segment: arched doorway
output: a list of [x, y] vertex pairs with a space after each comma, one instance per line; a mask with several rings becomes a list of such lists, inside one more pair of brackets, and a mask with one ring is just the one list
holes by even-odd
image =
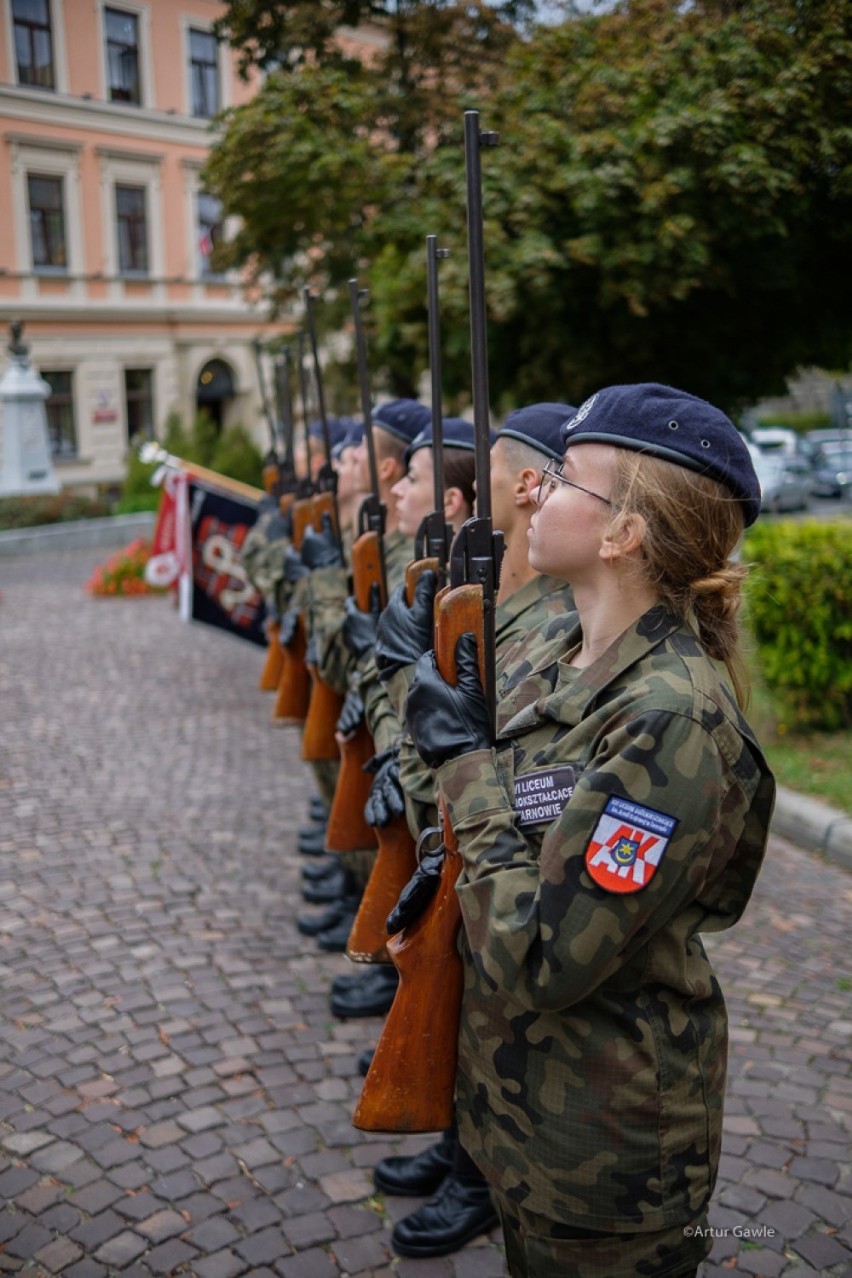
[[227, 363], [220, 359], [212, 359], [205, 364], [199, 374], [196, 389], [196, 410], [206, 412], [214, 422], [218, 431], [222, 429], [225, 406], [234, 398], [235, 391], [233, 371]]

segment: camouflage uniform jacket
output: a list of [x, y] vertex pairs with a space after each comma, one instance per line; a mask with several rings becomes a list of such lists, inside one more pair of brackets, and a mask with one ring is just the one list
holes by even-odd
[[492, 1185], [522, 1208], [565, 1225], [601, 1232], [654, 1231], [691, 1220], [703, 1209], [713, 1188], [720, 1149], [727, 1033], [724, 1001], [698, 933], [731, 927], [746, 907], [763, 856], [775, 782], [725, 682], [694, 636], [663, 607], [654, 607], [629, 629], [590, 668], [573, 668], [564, 659], [580, 640], [578, 624], [535, 664], [518, 664], [499, 690], [497, 750], [473, 752], [445, 764], [436, 775], [464, 859], [459, 884], [465, 964], [457, 1104], [463, 1142]]
[[[371, 734], [376, 752], [381, 752], [397, 742], [401, 733], [401, 724], [384, 686], [378, 679], [373, 652], [361, 662], [359, 673], [359, 688], [365, 707], [366, 723]], [[386, 535], [384, 544], [385, 568], [389, 595], [404, 582], [406, 568], [413, 558], [413, 539], [396, 530]]]
[[[547, 631], [549, 625], [564, 626], [565, 618], [575, 616], [572, 591], [565, 582], [546, 575], [536, 575], [495, 608], [495, 642], [498, 672], [510, 669], [516, 645], [525, 637]], [[437, 816], [433, 774], [420, 758], [407, 732], [403, 735], [400, 751], [400, 780], [406, 795], [408, 824], [416, 838], [419, 831], [436, 824]], [[395, 703], [400, 720], [404, 722], [406, 697], [414, 669], [413, 665], [397, 673], [388, 685], [391, 698]]]
[[271, 504], [268, 499], [264, 499], [256, 522], [247, 534], [240, 553], [241, 562], [249, 581], [263, 597], [268, 615], [279, 618], [287, 604], [290, 590], [283, 578], [284, 553], [290, 542], [290, 521], [279, 514], [277, 503]]

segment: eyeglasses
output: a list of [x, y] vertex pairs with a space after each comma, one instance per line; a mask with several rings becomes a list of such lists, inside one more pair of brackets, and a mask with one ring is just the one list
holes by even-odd
[[539, 505], [543, 505], [547, 498], [555, 490], [557, 481], [585, 493], [614, 508], [614, 504], [609, 499], [582, 486], [567, 478], [563, 473], [563, 464], [551, 459], [546, 462], [543, 470], [536, 501]]

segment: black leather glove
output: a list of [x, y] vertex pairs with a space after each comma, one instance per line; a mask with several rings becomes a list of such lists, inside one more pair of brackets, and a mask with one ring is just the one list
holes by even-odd
[[374, 779], [364, 809], [364, 816], [368, 825], [375, 827], [385, 827], [395, 819], [404, 815], [405, 811], [404, 793], [400, 782], [399, 769], [399, 748], [394, 746], [374, 756], [364, 767], [365, 772], [374, 774]]
[[470, 632], [459, 637], [455, 652], [458, 682], [456, 686], [446, 683], [439, 673], [434, 651], [427, 652], [418, 660], [414, 679], [409, 690], [406, 711], [407, 727], [419, 754], [426, 764], [434, 769], [449, 760], [471, 751], [490, 748], [493, 744], [488, 709], [479, 676], [475, 638]]
[[347, 692], [336, 726], [338, 732], [347, 737], [352, 735], [364, 719], [365, 707], [359, 691], [351, 687]]
[[279, 508], [267, 527], [267, 536], [269, 541], [292, 537], [292, 516], [289, 510], [282, 515]]
[[322, 531], [316, 532], [310, 525], [305, 531], [301, 548], [301, 559], [304, 566], [310, 571], [325, 568], [343, 566], [343, 561], [339, 541], [333, 529], [331, 517], [327, 511], [322, 516]]
[[437, 848], [422, 855], [416, 870], [402, 891], [386, 922], [386, 928], [389, 936], [394, 935], [414, 922], [424, 912], [431, 902], [438, 888], [444, 861], [445, 849], [442, 843]]
[[433, 646], [434, 613], [434, 601], [437, 585], [437, 575], [428, 569], [420, 577], [415, 588], [414, 599], [410, 609], [407, 603], [404, 586], [400, 586], [393, 593], [379, 620], [375, 646], [377, 667], [380, 680], [385, 683], [399, 670], [417, 661], [419, 657]]
[[282, 647], [286, 647], [290, 645], [295, 637], [296, 629], [299, 617], [299, 610], [294, 608], [289, 608], [284, 613], [281, 619], [279, 633], [279, 642]]
[[302, 562], [300, 553], [291, 545], [285, 550], [283, 560], [284, 580], [290, 584], [294, 584], [309, 573], [309, 569]]
[[371, 609], [367, 612], [362, 611], [351, 596], [347, 597], [344, 604], [345, 616], [341, 631], [344, 644], [357, 660], [375, 647], [378, 623], [381, 611], [379, 587], [374, 584], [371, 588]]

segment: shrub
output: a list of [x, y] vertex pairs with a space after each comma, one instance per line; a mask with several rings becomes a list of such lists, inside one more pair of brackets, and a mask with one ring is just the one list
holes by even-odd
[[257, 487], [262, 487], [263, 455], [242, 424], [236, 424], [223, 432], [216, 445], [209, 463], [210, 469], [232, 478]]
[[743, 556], [755, 565], [746, 586], [746, 622], [758, 646], [758, 662], [764, 680], [795, 728], [835, 730], [852, 726], [852, 558], [848, 555], [850, 524], [842, 520], [833, 523], [816, 521], [760, 523], [747, 534]]
[[64, 491], [57, 494], [43, 494], [23, 495], [0, 498], [0, 529], [11, 530], [82, 519], [104, 517], [112, 513], [112, 506], [106, 499], [85, 497], [72, 491]]
[[156, 462], [147, 463], [142, 460], [136, 447], [130, 449], [127, 459], [125, 478], [121, 496], [115, 507], [116, 513], [125, 514], [148, 510], [156, 511], [159, 505], [159, 489], [152, 486], [151, 479], [160, 464]]
[[831, 413], [822, 411], [783, 411], [773, 412], [767, 411], [759, 418], [759, 426], [764, 427], [780, 427], [793, 430], [801, 434], [817, 429], [829, 428], [832, 424]]

